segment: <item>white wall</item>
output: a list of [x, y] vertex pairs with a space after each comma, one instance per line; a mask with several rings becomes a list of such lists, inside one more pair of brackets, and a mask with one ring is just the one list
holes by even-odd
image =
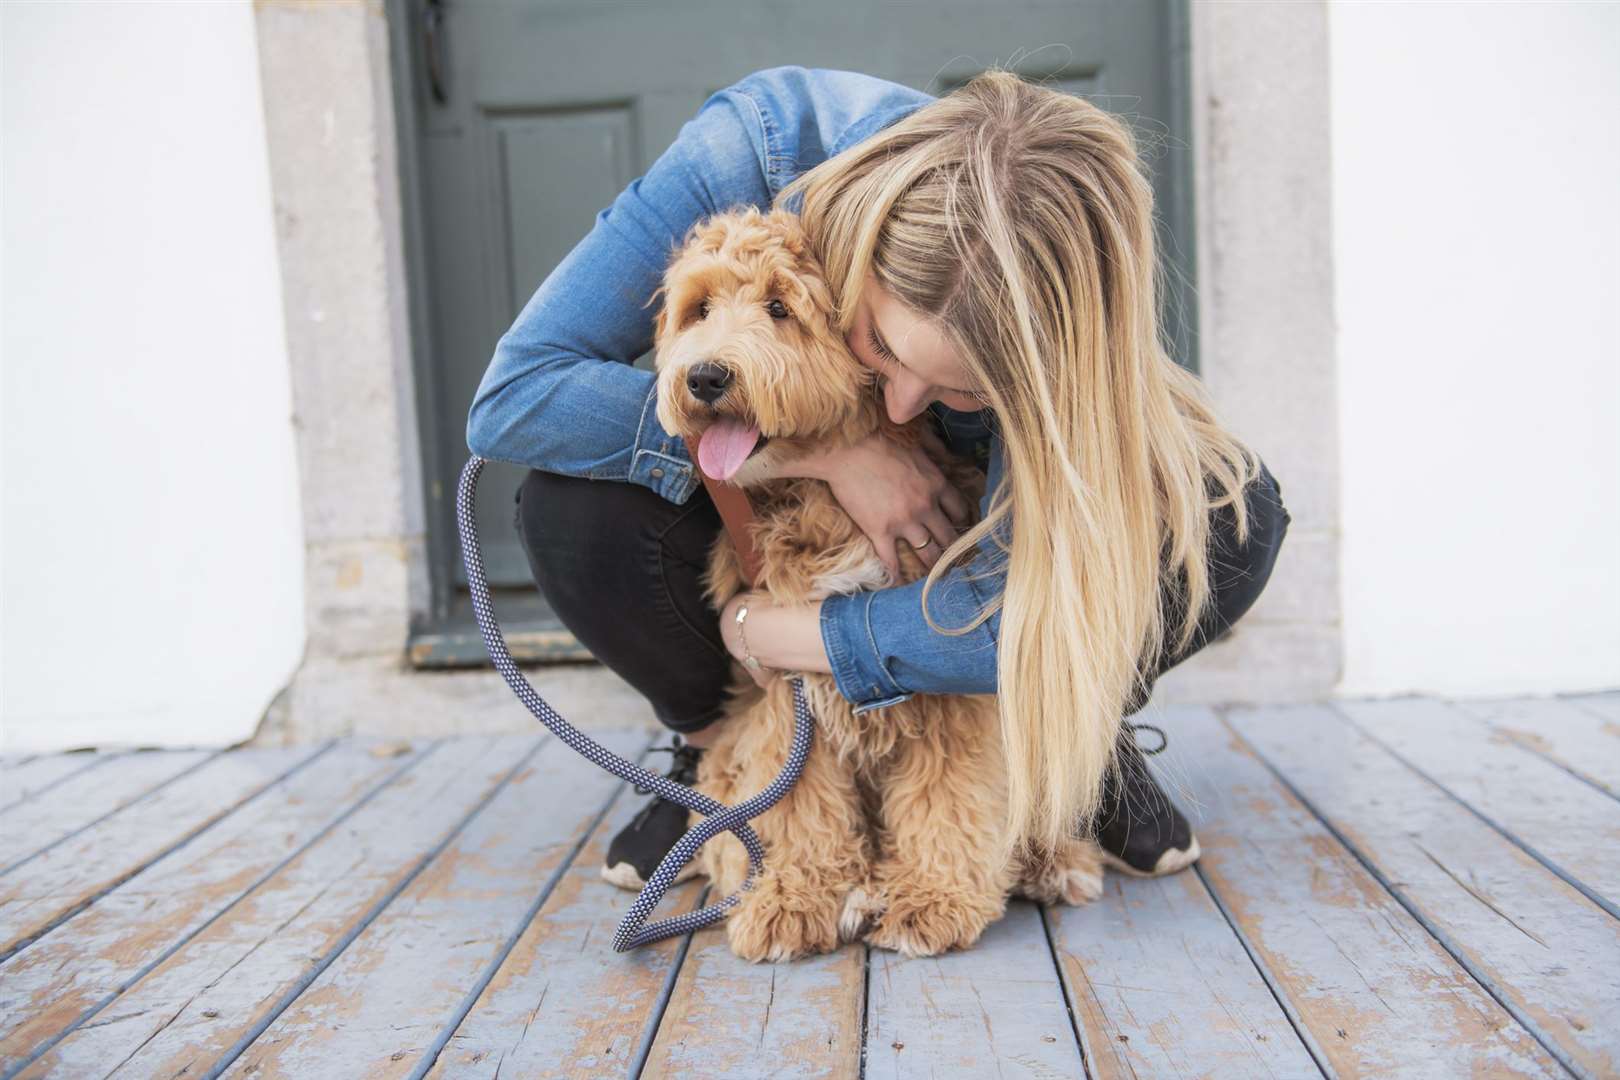
[[302, 531], [253, 17], [249, 3], [8, 4], [0, 4], [0, 141], [3, 145], [3, 384], [0, 670], [0, 746], [12, 750], [99, 744], [224, 744], [247, 737], [296, 664], [303, 642]]
[[1345, 694], [1444, 692], [1467, 696], [1620, 686], [1620, 197], [1620, 4], [1409, 4], [1335, 3], [1331, 10], [1336, 302], [1340, 326]]

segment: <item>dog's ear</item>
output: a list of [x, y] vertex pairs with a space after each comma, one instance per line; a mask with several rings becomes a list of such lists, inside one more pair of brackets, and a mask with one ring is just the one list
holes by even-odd
[[785, 247], [794, 258], [802, 261], [807, 260], [814, 265], [815, 272], [820, 276], [820, 267], [810, 248], [807, 234], [798, 215], [786, 210], [778, 208], [773, 210], [764, 218], [769, 227], [780, 236]]
[[662, 297], [664, 301], [660, 306], [654, 317], [654, 342], [655, 346], [663, 342], [671, 328], [670, 323], [673, 316], [669, 301], [669, 286], [667, 278], [655, 289], [643, 307], [651, 306]]
[[835, 317], [835, 303], [822, 266], [811, 247], [806, 233], [797, 215], [779, 209], [772, 212], [767, 219], [768, 225], [778, 237], [793, 266], [790, 280], [783, 283], [791, 297], [790, 302], [801, 309], [801, 317], [812, 316], [810, 321], [830, 327]]

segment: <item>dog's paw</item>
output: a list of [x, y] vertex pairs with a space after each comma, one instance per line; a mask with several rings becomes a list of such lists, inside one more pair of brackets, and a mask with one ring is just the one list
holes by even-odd
[[1027, 865], [1014, 890], [1015, 894], [1040, 903], [1078, 906], [1101, 898], [1103, 887], [1103, 864], [1100, 851], [1093, 841], [1077, 841], [1066, 843], [1056, 858], [1036, 865]]
[[954, 948], [966, 948], [974, 944], [988, 925], [1002, 914], [1005, 904], [993, 903], [965, 894], [931, 893], [895, 896], [890, 899], [865, 940], [874, 946], [895, 951], [912, 958], [936, 955]]
[[859, 939], [871, 920], [881, 913], [882, 905], [875, 895], [864, 887], [856, 887], [845, 896], [839, 918], [839, 932], [841, 940], [847, 942]]
[[735, 955], [751, 962], [782, 962], [813, 954], [834, 951], [841, 943], [839, 930], [840, 916], [837, 900], [824, 890], [789, 891], [775, 876], [767, 876], [746, 894], [727, 922], [728, 941]]

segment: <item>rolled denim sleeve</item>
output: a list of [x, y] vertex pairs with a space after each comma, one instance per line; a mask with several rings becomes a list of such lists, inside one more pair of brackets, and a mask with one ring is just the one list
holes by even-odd
[[[820, 609], [820, 631], [838, 690], [858, 713], [907, 700], [916, 693], [987, 694], [996, 693], [1000, 609], [967, 633], [949, 636], [930, 627], [922, 614], [924, 579], [891, 588], [826, 597]], [[936, 624], [949, 629], [963, 626], [1005, 589], [1006, 555], [990, 538], [984, 539], [972, 564], [943, 573], [928, 596], [928, 611]], [[980, 501], [981, 519], [988, 514], [990, 496], [1001, 479], [1001, 445], [998, 437], [990, 449], [986, 494]], [[1010, 534], [1005, 523], [1001, 535], [1004, 542]]]
[[598, 214], [590, 231], [544, 279], [498, 344], [469, 409], [466, 438], [473, 454], [567, 475], [642, 484], [674, 503], [685, 503], [701, 481], [683, 441], [665, 431], [656, 419], [655, 375], [631, 365], [652, 346], [656, 307], [649, 304], [673, 251], [693, 222], [738, 204], [767, 205], [770, 199], [761, 152], [764, 142], [758, 111], [744, 94], [730, 87], [711, 95], [659, 159]]

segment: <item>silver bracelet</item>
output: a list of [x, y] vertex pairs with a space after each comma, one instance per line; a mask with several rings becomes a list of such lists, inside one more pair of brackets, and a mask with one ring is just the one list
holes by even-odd
[[745, 604], [740, 606], [735, 615], [734, 620], [738, 627], [739, 638], [744, 655], [742, 662], [751, 670], [758, 670], [761, 666], [758, 660], [751, 653], [746, 638], [744, 623], [749, 611], [749, 607]]

